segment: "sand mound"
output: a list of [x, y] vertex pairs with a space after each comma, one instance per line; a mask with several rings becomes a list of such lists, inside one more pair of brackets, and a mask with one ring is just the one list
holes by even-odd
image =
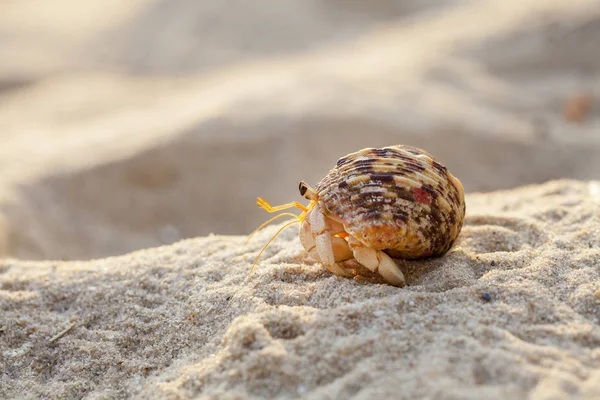
[[26, 262], [6, 259], [0, 265], [2, 323], [0, 337], [0, 351], [3, 356], [1, 396], [8, 399], [26, 393], [31, 397], [110, 398], [134, 395], [145, 398], [241, 398], [250, 397], [362, 398], [379, 397], [464, 399], [469, 398], [597, 398], [600, 388], [600, 300], [593, 294], [600, 289], [600, 183], [559, 181], [512, 191], [471, 195], [467, 199], [470, 212], [459, 241], [451, 253], [440, 259], [401, 263], [410, 285], [404, 289], [358, 282], [334, 276], [306, 259], [293, 229], [287, 232], [270, 247], [248, 284], [244, 282], [254, 255], [275, 228], [263, 232], [246, 247], [242, 237], [211, 236], [104, 260], [85, 262]]

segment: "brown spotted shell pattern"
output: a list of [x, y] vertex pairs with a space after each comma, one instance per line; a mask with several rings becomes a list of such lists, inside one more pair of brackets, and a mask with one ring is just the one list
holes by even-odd
[[384, 251], [393, 257], [411, 259], [442, 255], [448, 251], [461, 231], [465, 213], [464, 189], [460, 181], [450, 173], [446, 167], [433, 159], [431, 155], [420, 149], [403, 145], [378, 148], [367, 148], [338, 159], [337, 165], [319, 183], [315, 189], [320, 199], [324, 204], [328, 215], [342, 222], [347, 232], [371, 248]]

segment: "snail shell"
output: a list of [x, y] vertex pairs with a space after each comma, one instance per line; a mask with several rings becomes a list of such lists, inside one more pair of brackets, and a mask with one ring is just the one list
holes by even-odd
[[316, 188], [319, 198], [324, 204], [328, 215], [342, 222], [348, 233], [368, 246], [377, 250], [383, 250], [393, 257], [410, 259], [442, 255], [450, 249], [461, 230], [465, 213], [464, 189], [460, 181], [451, 174], [445, 166], [434, 160], [431, 155], [420, 149], [403, 145], [379, 148], [367, 148], [338, 159], [337, 165], [319, 183]]

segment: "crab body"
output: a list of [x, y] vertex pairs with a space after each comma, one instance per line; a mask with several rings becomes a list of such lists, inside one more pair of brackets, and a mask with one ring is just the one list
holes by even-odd
[[403, 274], [391, 257], [413, 259], [442, 255], [450, 249], [461, 230], [465, 213], [464, 189], [460, 181], [425, 151], [410, 146], [399, 145], [382, 148], [367, 148], [340, 158], [333, 169], [313, 189], [304, 182], [300, 182], [300, 194], [311, 201], [307, 208], [297, 203], [272, 208], [264, 201], [262, 207], [271, 212], [295, 206], [302, 209], [303, 213], [294, 222], [301, 222], [299, 233], [300, 241], [307, 252], [334, 274], [351, 277], [356, 275], [353, 270], [345, 267], [343, 261], [353, 259], [371, 271], [380, 275], [391, 285], [402, 286], [406, 283]]

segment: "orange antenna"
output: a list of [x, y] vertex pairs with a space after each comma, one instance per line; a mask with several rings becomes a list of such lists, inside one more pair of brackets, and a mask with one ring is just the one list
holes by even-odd
[[300, 216], [290, 213], [282, 213], [270, 219], [262, 224], [251, 233], [248, 237], [245, 243], [246, 244], [249, 242], [253, 235], [259, 231], [278, 218], [288, 216], [296, 219]]
[[[284, 210], [295, 207], [300, 209], [304, 212], [307, 212], [308, 210], [305, 206], [297, 202], [293, 202], [278, 206], [274, 207], [272, 206], [265, 200], [258, 196], [256, 204], [258, 205], [266, 211], [272, 213], [279, 211]], [[282, 213], [270, 219], [264, 223], [254, 230], [248, 237], [245, 243], [247, 244], [253, 235], [265, 227], [270, 223], [279, 218], [285, 216], [293, 217], [293, 218], [297, 219], [303, 214], [297, 215], [290, 213]]]
[[253, 272], [258, 262], [260, 257], [262, 254], [275, 238], [286, 228], [296, 223], [303, 222], [299, 219], [297, 219], [286, 224], [275, 233], [267, 243], [263, 247], [257, 256], [253, 264], [250, 272], [248, 276], [249, 277]]
[[270, 223], [279, 218], [284, 216], [293, 217], [293, 221], [287, 223], [277, 231], [263, 247], [255, 259], [248, 277], [252, 274], [262, 254], [266, 249], [281, 232], [288, 227], [296, 223], [299, 223], [304, 221], [308, 212], [316, 205], [316, 201], [311, 201], [307, 207], [298, 202], [292, 202], [273, 207], [265, 200], [259, 197], [257, 200], [257, 204], [267, 212], [272, 213], [296, 207], [303, 211], [300, 215], [296, 215], [288, 212], [280, 214], [270, 219], [261, 225], [250, 234], [246, 242], [247, 243], [254, 234], [265, 227]]
[[267, 212], [271, 213], [291, 208], [295, 207], [300, 209], [304, 212], [308, 212], [308, 208], [296, 201], [288, 203], [278, 206], [274, 207], [270, 205], [267, 201], [259, 197], [257, 199], [257, 204]]

